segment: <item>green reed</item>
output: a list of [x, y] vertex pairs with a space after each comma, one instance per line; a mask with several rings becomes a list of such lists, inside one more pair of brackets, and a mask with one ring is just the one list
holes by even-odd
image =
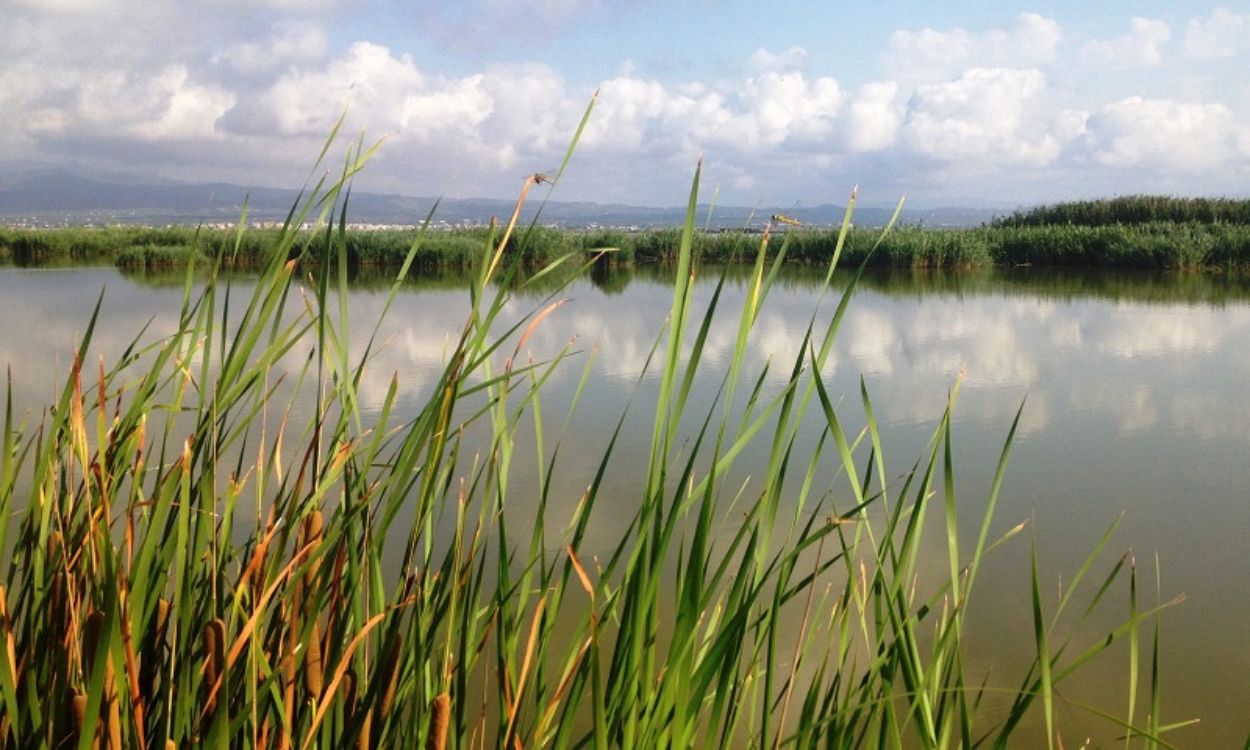
[[[910, 226], [897, 226], [883, 242], [877, 229], [852, 229], [842, 241], [844, 263], [877, 267], [958, 269], [1024, 266], [1177, 269], [1245, 269], [1250, 262], [1250, 225], [1157, 222], [1145, 224], [1103, 225], [1000, 225], [960, 229], [935, 229]], [[130, 227], [99, 229], [0, 229], [0, 259], [23, 265], [110, 263], [129, 269], [183, 267], [194, 260], [202, 261], [224, 244], [238, 244], [227, 266], [256, 270], [276, 251], [284, 236], [274, 230], [252, 229], [239, 238], [234, 230], [183, 228], [147, 229]], [[584, 262], [597, 258], [600, 265], [678, 263], [682, 233], [681, 228], [645, 230], [639, 232], [566, 230], [536, 227], [528, 233], [531, 241], [525, 248], [509, 247], [509, 257], [535, 270], [570, 255]], [[406, 261], [419, 268], [476, 268], [490, 228], [425, 231], [415, 230], [348, 230], [342, 242], [350, 270], [380, 269], [392, 272]], [[727, 231], [695, 235], [694, 253], [708, 263], [750, 263], [762, 236], [757, 232]], [[789, 263], [827, 266], [839, 242], [839, 228], [789, 227], [791, 246]], [[312, 241], [312, 231], [303, 231], [300, 244]], [[414, 254], [409, 252], [419, 234], [422, 239]], [[315, 265], [317, 259], [305, 259], [305, 267]]]
[[[192, 266], [174, 333], [150, 343], [141, 333], [113, 365], [89, 365], [93, 317], [57, 404], [23, 423], [24, 406], [6, 400], [0, 456], [0, 548], [10, 550], [0, 604], [0, 747], [242, 748], [799, 746], [804, 747], [1001, 747], [1031, 721], [1055, 745], [1064, 734], [1063, 711], [1092, 712], [1137, 745], [1167, 746], [1156, 669], [1151, 666], [1145, 708], [1137, 706], [1141, 634], [1152, 629], [1157, 663], [1159, 608], [1139, 605], [1135, 570], [1126, 557], [1095, 581], [1093, 573], [1106, 537], [1054, 602], [1032, 581], [1035, 656], [1003, 716], [986, 716], [981, 703], [992, 687], [966, 671], [964, 625], [986, 556], [1021, 530], [998, 531], [994, 514], [1016, 425], [1007, 431], [992, 488], [974, 528], [962, 528], [950, 439], [958, 382], [924, 455], [903, 471], [887, 463], [868, 392], [857, 394], [867, 425], [855, 433], [823, 377], [856, 281], [837, 294], [830, 283], [848, 243], [851, 208], [828, 259], [823, 309], [816, 309], [780, 387], [745, 366], [748, 341], [799, 235], [767, 233], [753, 241], [747, 297], [739, 310], [719, 310], [723, 275], [706, 307], [695, 307], [697, 171], [678, 245], [671, 311], [644, 376], [656, 391], [624, 408], [591, 481], [568, 519], [548, 512], [562, 437], [540, 419], [544, 382], [576, 354], [569, 347], [544, 362], [520, 361], [527, 340], [559, 306], [558, 285], [524, 317], [509, 318], [509, 302], [554, 278], [574, 278], [591, 266], [578, 247], [528, 272], [515, 258], [540, 237], [516, 223], [522, 203], [545, 176], [527, 178], [511, 221], [489, 230], [478, 245], [470, 311], [427, 398], [408, 416], [397, 413], [398, 381], [367, 421], [356, 392], [376, 346], [377, 320], [356, 356], [347, 301], [349, 181], [372, 152], [357, 142], [337, 178], [310, 185], [245, 292], [223, 270], [248, 242], [245, 231], [212, 252], [202, 289]], [[603, 529], [599, 505], [628, 413], [652, 412], [647, 468], [628, 489], [637, 501], [624, 528]], [[1130, 645], [1128, 706], [1072, 704], [1063, 692], [1085, 664], [1118, 644]], [[696, 410], [690, 398], [712, 321], [724, 313], [738, 320], [731, 358], [711, 408]], [[517, 518], [518, 485], [511, 481], [518, 447], [530, 445], [539, 456], [538, 518]], [[1114, 626], [1086, 640], [1066, 635], [1126, 594], [1131, 598]], [[421, 232], [411, 243], [387, 293], [388, 308], [429, 235]], [[747, 451], [767, 456], [762, 476], [744, 485], [736, 469]], [[312, 394], [314, 413], [306, 422], [292, 416], [296, 393]], [[593, 529], [612, 538], [602, 555], [588, 545]], [[820, 427], [815, 443], [798, 437], [811, 419]], [[578, 393], [595, 374], [592, 357], [584, 363]]]
[[1165, 196], [1155, 195], [1132, 195], [1104, 199], [1063, 202], [1014, 212], [1010, 215], [994, 220], [997, 226], [1080, 225], [1087, 226], [1124, 225], [1157, 223], [1250, 224], [1250, 200], [1243, 199]]

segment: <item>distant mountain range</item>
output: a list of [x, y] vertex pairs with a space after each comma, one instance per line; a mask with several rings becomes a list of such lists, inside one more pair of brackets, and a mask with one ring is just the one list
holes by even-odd
[[[83, 177], [63, 172], [34, 172], [6, 177], [0, 183], [0, 223], [33, 225], [142, 224], [154, 225], [232, 222], [239, 218], [246, 197], [252, 221], [282, 221], [298, 197], [298, 190], [245, 187], [233, 184], [131, 183]], [[552, 200], [543, 210], [543, 223], [575, 228], [599, 226], [649, 228], [681, 225], [685, 207], [651, 207]], [[348, 219], [357, 224], [411, 225], [420, 223], [434, 204], [434, 198], [374, 193], [352, 192]], [[714, 206], [711, 226], [721, 228], [763, 224], [773, 213], [782, 213], [810, 225], [840, 225], [845, 207], [824, 204], [807, 207], [770, 207]], [[460, 198], [441, 200], [434, 218], [441, 225], [485, 224], [492, 216], [506, 219], [514, 208], [511, 200]], [[919, 210], [904, 209], [901, 222], [929, 226], [971, 226], [986, 222], [1005, 211], [954, 207]], [[880, 226], [888, 222], [894, 208], [858, 206], [853, 219], [859, 226]], [[707, 205], [700, 207], [699, 224], [706, 222]], [[540, 202], [532, 199], [526, 208], [534, 211]]]

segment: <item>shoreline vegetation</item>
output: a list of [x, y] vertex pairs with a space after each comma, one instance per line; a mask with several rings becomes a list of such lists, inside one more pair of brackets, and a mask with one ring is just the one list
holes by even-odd
[[[878, 229], [852, 228], [845, 236], [841, 253], [846, 264], [899, 268], [977, 268], [1026, 266], [1244, 270], [1250, 267], [1250, 200], [1133, 197], [1057, 204], [1011, 215], [984, 226], [957, 229], [898, 226], [880, 243]], [[241, 235], [235, 229], [121, 227], [38, 229], [0, 227], [0, 261], [23, 265], [113, 263], [125, 268], [181, 268], [193, 258], [204, 262], [226, 246], [231, 265], [259, 269], [285, 236], [280, 229], [250, 229]], [[636, 231], [533, 228], [522, 247], [516, 238], [508, 251], [534, 268], [568, 255], [609, 264], [677, 263], [682, 229], [671, 228]], [[418, 230], [348, 230], [344, 239], [347, 263], [354, 268], [396, 268], [404, 262], [418, 233], [422, 243], [410, 262], [418, 268], [474, 268], [480, 259], [480, 247], [493, 230], [484, 227], [423, 233]], [[778, 221], [770, 230], [790, 241], [787, 263], [826, 266], [839, 245], [840, 228], [795, 227]], [[695, 257], [706, 263], [750, 263], [760, 239], [759, 231], [695, 232], [692, 248]], [[297, 242], [305, 245], [314, 238], [306, 231]]]
[[[844, 268], [834, 272], [830, 287], [840, 291], [855, 276], [858, 290], [894, 297], [997, 295], [1063, 300], [1098, 299], [1162, 305], [1180, 304], [1218, 306], [1250, 301], [1250, 274], [1234, 271], [1098, 268], [1033, 267], [942, 269], [865, 267], [860, 274]], [[540, 269], [518, 268], [508, 280], [517, 298], [537, 301], [576, 282], [589, 284], [607, 296], [623, 293], [634, 283], [671, 286], [675, 272], [673, 264], [637, 264], [605, 265], [590, 263], [588, 269], [558, 269], [537, 279], [531, 278]], [[412, 268], [401, 284], [404, 293], [441, 290], [463, 290], [476, 279], [472, 268], [448, 267]], [[186, 282], [186, 267], [123, 267], [116, 270], [131, 283], [156, 288], [181, 289]], [[779, 268], [773, 283], [777, 290], [819, 291], [823, 284], [824, 269], [790, 263]], [[347, 281], [352, 290], [385, 293], [395, 284], [396, 269], [381, 267], [348, 268]], [[727, 288], [739, 287], [751, 283], [751, 265], [700, 264], [700, 283], [717, 283], [723, 278]], [[256, 270], [246, 268], [220, 272], [218, 279], [252, 280]]]
[[[234, 243], [219, 246], [205, 263], [206, 282], [187, 269], [182, 309], [172, 334], [136, 340], [113, 364], [89, 362], [95, 320], [89, 323], [56, 405], [45, 411], [6, 399], [0, 443], [0, 547], [9, 548], [0, 605], [0, 747], [216, 748], [541, 747], [1006, 747], [1012, 741], [1057, 748], [1080, 740], [1072, 715], [1102, 723], [1109, 739], [1159, 748], [1188, 722], [1164, 722], [1159, 662], [1163, 597], [1129, 554], [1102, 556], [1116, 521], [1058, 594], [1043, 584], [1036, 549], [1020, 592], [1034, 627], [1021, 635], [1024, 673], [990, 680], [966, 667], [978, 579], [1000, 545], [1025, 543], [1024, 525], [994, 517], [1017, 422], [1007, 425], [988, 495], [970, 500], [955, 478], [951, 423], [959, 381], [921, 457], [886, 457], [868, 393], [828, 393], [823, 375], [858, 276], [840, 290], [830, 286], [845, 234], [826, 263], [827, 292], [779, 386], [744, 366], [746, 348], [797, 234], [751, 240], [749, 294], [740, 309], [718, 309], [720, 287], [703, 308], [693, 303], [698, 170], [677, 244], [669, 325], [657, 334], [646, 385], [620, 414], [643, 412], [652, 429], [645, 470], [624, 480], [613, 475], [619, 427], [571, 513], [556, 513], [549, 477], [559, 470], [560, 420], [542, 416], [543, 385], [556, 367], [574, 367], [593, 378], [593, 355], [567, 348], [536, 362], [525, 357], [531, 333], [561, 305], [558, 288], [535, 304], [513, 305], [520, 289], [565, 268], [590, 272], [584, 255], [571, 251], [526, 274], [508, 249], [536, 242], [532, 234], [509, 223], [479, 241], [469, 314], [425, 400], [402, 410], [398, 373], [381, 407], [365, 414], [357, 390], [376, 342], [351, 337], [345, 293], [350, 263], [343, 194], [372, 151], [351, 147], [341, 179], [312, 191], [268, 249], [248, 292], [219, 275]], [[718, 314], [739, 322], [713, 403], [696, 408], [690, 384], [712, 365], [703, 354], [711, 321]], [[1068, 698], [1092, 660], [1125, 659], [1122, 686], [1091, 704]], [[599, 506], [608, 482], [637, 501], [624, 524]], [[539, 480], [533, 487], [510, 481], [521, 445], [535, 449]], [[410, 244], [388, 293], [392, 298], [420, 252], [421, 235]], [[740, 457], [748, 449], [768, 458], [744, 485]], [[311, 415], [292, 408], [300, 390], [311, 395]], [[815, 421], [819, 440], [799, 440], [802, 424]], [[307, 219], [325, 228], [311, 235], [294, 229]], [[311, 292], [296, 304], [299, 277]]]

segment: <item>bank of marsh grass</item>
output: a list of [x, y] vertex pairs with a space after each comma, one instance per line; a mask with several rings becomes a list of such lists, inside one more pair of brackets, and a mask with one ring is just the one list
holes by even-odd
[[[844, 234], [840, 228], [779, 226], [791, 240], [788, 262], [825, 267], [840, 247], [844, 263], [900, 268], [964, 268], [1028, 266], [1174, 269], [1245, 269], [1250, 266], [1250, 201], [1142, 197], [1058, 204], [1015, 214], [985, 226], [959, 229], [898, 226], [883, 240], [879, 229], [855, 228]], [[81, 262], [111, 262], [130, 268], [180, 266], [225, 244], [233, 244], [232, 264], [258, 268], [282, 241], [283, 233], [270, 229], [250, 230], [241, 237], [223, 229], [114, 227], [97, 229], [25, 229], [0, 227], [0, 258], [27, 265]], [[575, 231], [534, 226], [522, 243], [512, 237], [508, 254], [535, 269], [570, 255], [589, 261], [608, 248], [602, 264], [676, 262], [681, 248], [682, 229]], [[417, 230], [359, 230], [347, 232], [343, 242], [348, 264], [353, 268], [396, 268], [409, 258], [416, 267], [473, 268], [491, 230], [480, 228], [424, 232], [418, 250], [410, 256]], [[751, 263], [760, 238], [757, 231], [698, 232], [693, 239], [693, 253], [704, 263]]]
[[[518, 445], [532, 444], [544, 478], [560, 471], [560, 432], [536, 417], [545, 381], [557, 367], [593, 368], [570, 348], [543, 362], [523, 359], [527, 340], [561, 304], [554, 293], [517, 319], [507, 318], [519, 290], [588, 261], [574, 250], [522, 275], [516, 258], [535, 237], [508, 222], [477, 243], [471, 310], [429, 395], [410, 418], [397, 415], [397, 381], [373, 418], [363, 414], [356, 389], [377, 341], [348, 352], [346, 185], [371, 152], [356, 146], [337, 182], [316, 185], [268, 250], [251, 293], [243, 294], [220, 271], [248, 234], [213, 251], [202, 288], [187, 271], [185, 299], [173, 334], [150, 342], [142, 336], [115, 364], [89, 364], [90, 325], [57, 403], [47, 413], [7, 399], [0, 451], [0, 546], [8, 551], [0, 614], [0, 746], [89, 748], [668, 747], [1001, 747], [1032, 721], [1031, 742], [1061, 745], [1067, 714], [1087, 712], [1136, 745], [1167, 746], [1157, 666], [1160, 605], [1144, 593], [1130, 556], [1096, 567], [1107, 536], [1056, 598], [1044, 593], [1036, 570], [1022, 582], [1035, 624], [1019, 645], [1036, 656], [990, 717], [981, 708], [991, 686], [965, 669], [964, 625], [986, 557], [998, 543], [1028, 543], [994, 519], [1015, 427], [1003, 424], [1004, 446], [983, 514], [968, 527], [950, 445], [958, 382], [926, 452], [906, 472], [884, 455], [868, 392], [851, 394], [867, 418], [863, 431], [847, 433], [843, 407], [821, 377], [856, 284], [838, 296], [828, 287], [848, 230], [828, 259], [827, 302], [813, 316], [780, 388], [744, 368], [744, 350], [798, 234], [752, 239], [748, 298], [740, 310], [718, 310], [719, 284], [704, 310], [692, 305], [698, 172], [678, 245], [670, 317], [649, 360], [655, 396], [621, 408], [650, 414], [649, 462], [629, 489], [637, 501], [624, 528], [602, 529], [597, 507], [621, 428], [603, 448], [600, 464], [570, 518], [547, 518], [549, 480], [536, 489], [537, 520], [515, 518], [512, 464]], [[715, 315], [738, 319], [733, 352], [710, 410], [692, 409], [691, 389]], [[1063, 688], [1113, 646], [1127, 651], [1122, 694], [1094, 707], [1067, 702]], [[768, 458], [747, 497], [728, 479], [748, 445]], [[1115, 601], [1118, 623], [1084, 641], [1069, 633]], [[278, 384], [311, 394], [316, 408], [307, 423], [295, 422]], [[413, 239], [388, 294], [393, 297], [429, 235]], [[798, 440], [801, 422], [816, 419], [821, 429], [814, 445]], [[601, 555], [586, 551], [590, 531], [611, 538]], [[832, 461], [838, 484], [822, 488], [816, 477]], [[323, 222], [314, 235], [295, 230], [306, 218]], [[316, 270], [299, 287], [300, 259]]]
[[1156, 224], [1161, 223], [1200, 224], [1229, 224], [1250, 225], [1250, 200], [1243, 199], [1161, 196], [1157, 195], [1132, 195], [1105, 199], [1065, 202], [1018, 211], [996, 220], [994, 224], [1000, 226], [1042, 226], [1069, 225], [1092, 226]]

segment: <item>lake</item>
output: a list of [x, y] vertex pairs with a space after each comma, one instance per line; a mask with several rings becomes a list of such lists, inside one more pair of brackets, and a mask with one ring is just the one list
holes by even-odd
[[[871, 395], [891, 475], [899, 475], [920, 458], [962, 371], [962, 386], [953, 421], [955, 471], [963, 517], [977, 519], [1016, 409], [1024, 407], [994, 525], [994, 537], [1027, 520], [1026, 531], [995, 551], [984, 565], [966, 643], [974, 673], [990, 672], [993, 684], [1016, 685], [1033, 654], [1029, 570], [1030, 536], [1036, 539], [1043, 587], [1052, 602], [1110, 525], [1124, 516], [1094, 572], [1105, 575], [1125, 551], [1133, 552], [1143, 609], [1155, 603], [1157, 558], [1159, 600], [1185, 599], [1162, 613], [1163, 722], [1201, 717], [1201, 723], [1169, 736], [1182, 747], [1229, 747], [1245, 741], [1250, 697], [1250, 558], [1246, 543], [1250, 508], [1250, 280], [1200, 274], [1020, 271], [874, 273], [865, 278], [853, 301], [824, 377], [850, 431], [864, 425], [860, 377]], [[545, 385], [541, 410], [553, 445], [591, 352], [593, 373], [565, 427], [553, 496], [571, 508], [592, 474], [630, 397], [654, 388], [655, 374], [642, 372], [670, 308], [671, 280], [662, 269], [601, 270], [557, 293], [568, 300], [537, 327], [519, 357], [543, 360], [570, 344], [577, 353]], [[111, 268], [0, 269], [0, 364], [10, 367], [15, 410], [34, 419], [56, 396], [100, 290], [106, 289], [91, 362], [116, 357], [150, 319], [149, 341], [172, 327], [182, 296], [180, 276], [127, 275]], [[452, 274], [406, 284], [380, 330], [381, 345], [359, 389], [366, 419], [383, 404], [393, 377], [399, 382], [398, 408], [412, 408], [427, 395], [469, 307], [465, 281]], [[771, 361], [764, 388], [784, 382], [814, 310], [825, 321], [837, 300], [818, 300], [820, 273], [786, 268], [760, 316], [746, 365], [748, 382]], [[638, 500], [629, 480], [645, 470], [651, 417], [642, 408], [627, 418], [598, 522], [609, 537], [616, 519], [627, 519]], [[705, 369], [694, 382], [694, 414], [710, 407], [733, 346], [745, 280], [731, 272], [704, 351]], [[1062, 693], [1120, 714], [1127, 697], [1128, 650], [1118, 649]], [[351, 319], [365, 333], [381, 313], [387, 285], [377, 277], [358, 279], [348, 294]], [[1102, 742], [1116, 736], [1079, 709], [1060, 704], [1059, 726], [1101, 732]], [[501, 319], [513, 323], [544, 301], [541, 293], [512, 300]], [[706, 268], [696, 283], [694, 309], [700, 312], [712, 294], [718, 270]], [[535, 482], [534, 461], [520, 452], [513, 487]], [[843, 480], [829, 475], [830, 500], [847, 508]], [[743, 481], [765, 460], [746, 456]], [[1103, 623], [1094, 619], [1080, 635], [1097, 638]], [[991, 713], [1008, 699], [991, 696], [986, 702]], [[799, 438], [816, 440], [815, 421]]]

